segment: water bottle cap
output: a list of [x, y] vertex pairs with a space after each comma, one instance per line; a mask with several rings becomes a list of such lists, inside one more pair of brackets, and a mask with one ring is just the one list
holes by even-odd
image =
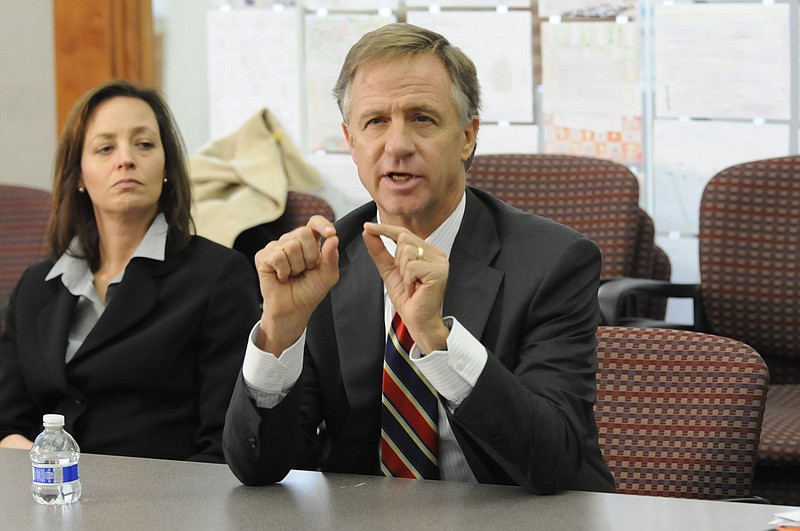
[[65, 420], [63, 415], [59, 414], [44, 414], [43, 417], [43, 426], [64, 426]]

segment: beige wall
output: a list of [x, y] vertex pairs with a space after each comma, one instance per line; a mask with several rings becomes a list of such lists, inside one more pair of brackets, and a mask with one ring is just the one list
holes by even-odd
[[50, 189], [53, 156], [57, 137], [56, 124], [52, 5], [50, 0], [1, 0], [0, 5], [0, 184], [20, 184], [37, 188]]

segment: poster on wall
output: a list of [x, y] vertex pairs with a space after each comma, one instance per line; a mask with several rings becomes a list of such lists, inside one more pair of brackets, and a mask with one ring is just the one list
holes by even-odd
[[642, 115], [579, 115], [555, 112], [550, 113], [546, 112], [544, 116], [544, 152], [586, 156], [608, 159], [627, 165], [641, 167], [643, 163], [642, 136]]
[[[462, 49], [475, 63], [481, 87], [483, 104], [481, 116], [483, 122], [533, 123], [534, 82], [533, 78], [532, 15], [530, 11], [510, 11], [505, 13], [478, 11], [451, 11], [436, 13], [411, 11], [407, 17], [409, 23], [428, 28], [445, 36], [453, 45]], [[509, 43], [502, 46], [497, 43]]]
[[304, 8], [311, 10], [327, 9], [335, 11], [338, 10], [366, 10], [376, 12], [382, 9], [397, 9], [399, 6], [399, 0], [304, 0], [303, 4]]
[[272, 9], [247, 8], [227, 10], [212, 10], [207, 12], [207, 36], [210, 138], [216, 139], [234, 132], [248, 119], [263, 108], [270, 108], [295, 143], [301, 145], [301, 122], [300, 115], [301, 95], [300, 84], [296, 73], [300, 58], [298, 39], [298, 15], [295, 9], [276, 11]]
[[613, 22], [569, 22], [556, 24], [542, 23], [542, 100], [544, 120], [543, 143], [545, 152], [593, 156], [610, 159], [627, 165], [638, 166], [643, 165], [642, 133], [641, 61], [640, 56], [641, 39], [639, 23], [618, 24]]
[[309, 15], [305, 16], [305, 57], [306, 99], [308, 148], [311, 152], [322, 153], [345, 153], [349, 150], [341, 129], [342, 117], [332, 93], [333, 88], [346, 55], [350, 48], [366, 33], [396, 20], [393, 16], [367, 15], [329, 15], [325, 16]]
[[785, 120], [789, 118], [790, 67], [789, 32], [789, 4], [772, 4], [691, 4], [658, 5], [655, 11], [655, 51], [656, 117], [741, 118], [761, 118]]
[[613, 18], [617, 16], [626, 16], [633, 19], [637, 13], [637, 0], [538, 0], [538, 13], [540, 17], [548, 17], [552, 16], [594, 18]]
[[[299, 0], [207, 0], [208, 9], [219, 9], [254, 8], [263, 8], [267, 7], [273, 9], [279, 9], [287, 7], [295, 7]], [[168, 2], [170, 0], [155, 0], [158, 1], [164, 1]]]
[[440, 7], [468, 8], [483, 7], [495, 7], [499, 6], [528, 8], [531, 7], [531, 0], [438, 0], [434, 2], [430, 0], [405, 0], [406, 7], [427, 7], [434, 3]]

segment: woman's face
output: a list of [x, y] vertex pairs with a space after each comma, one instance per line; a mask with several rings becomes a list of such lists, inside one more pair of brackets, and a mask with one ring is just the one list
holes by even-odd
[[120, 96], [105, 101], [96, 108], [89, 120], [84, 141], [81, 163], [81, 177], [78, 185], [85, 188], [93, 204], [95, 215], [99, 224], [114, 218], [149, 222], [156, 215], [165, 175], [165, 155], [155, 114], [147, 102], [137, 98]]

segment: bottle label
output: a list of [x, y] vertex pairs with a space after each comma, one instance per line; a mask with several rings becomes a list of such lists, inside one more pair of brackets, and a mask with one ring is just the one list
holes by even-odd
[[33, 475], [33, 482], [41, 484], [55, 484], [71, 482], [79, 479], [78, 470], [78, 464], [63, 467], [55, 466], [41, 466], [33, 465], [32, 469]]

